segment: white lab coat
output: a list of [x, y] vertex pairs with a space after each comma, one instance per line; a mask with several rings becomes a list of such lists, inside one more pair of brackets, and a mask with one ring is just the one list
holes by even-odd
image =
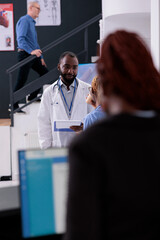
[[90, 85], [78, 79], [77, 78], [78, 84], [78, 85], [74, 100], [70, 119], [69, 118], [66, 112], [65, 107], [62, 100], [59, 88], [57, 84], [57, 81], [55, 82], [45, 90], [42, 97], [40, 106], [38, 114], [38, 134], [40, 146], [43, 150], [44, 149], [52, 147], [67, 147], [69, 144], [71, 140], [75, 135], [75, 132], [64, 132], [54, 131], [54, 122], [58, 120], [79, 120], [83, 122], [83, 118], [90, 112], [94, 109], [92, 106], [86, 103], [86, 98], [89, 92], [88, 88]]

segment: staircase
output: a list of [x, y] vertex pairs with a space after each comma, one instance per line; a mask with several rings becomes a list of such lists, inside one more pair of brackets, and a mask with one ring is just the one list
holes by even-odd
[[18, 179], [19, 172], [18, 165], [18, 150], [24, 150], [30, 148], [39, 148], [38, 136], [37, 131], [37, 115], [40, 103], [36, 102], [32, 103], [32, 104], [27, 106], [23, 109], [26, 113], [27, 114], [19, 113], [15, 113], [14, 120], [14, 127], [11, 127], [11, 146], [12, 166], [12, 179]]
[[[29, 94], [35, 91], [40, 88], [42, 88], [44, 84], [52, 83], [57, 79], [58, 75], [57, 66], [54, 67], [51, 71], [30, 83], [26, 85], [22, 88], [18, 90], [15, 92], [13, 92], [13, 75], [15, 71], [26, 64], [27, 63], [33, 60], [33, 59], [37, 57], [32, 55], [27, 58], [11, 67], [11, 68], [7, 69], [7, 73], [9, 74], [10, 94], [10, 99], [11, 119], [11, 126], [14, 126], [14, 114], [17, 110], [21, 109], [30, 104], [34, 101], [38, 99], [38, 98], [33, 99], [30, 103], [27, 103], [18, 109], [14, 111], [13, 107], [14, 103], [23, 99]], [[100, 20], [102, 18], [102, 14], [101, 13], [69, 32], [65, 34], [45, 47], [41, 49], [43, 53], [44, 53], [52, 49], [52, 48], [56, 48], [58, 45], [62, 44], [68, 39], [81, 32], [82, 32], [83, 36], [83, 49], [79, 50], [80, 51], [76, 53], [78, 57], [83, 56], [84, 56], [84, 63], [86, 63], [90, 62], [89, 58], [88, 47], [89, 42], [88, 41], [88, 28], [93, 24]]]
[[9, 126], [11, 125], [5, 126], [0, 126], [0, 150], [1, 154], [0, 163], [1, 168], [0, 169], [0, 179], [3, 180], [18, 180], [19, 169], [18, 168], [18, 150], [21, 150], [31, 148], [39, 148], [39, 145], [37, 131], [37, 115], [40, 103], [36, 102], [32, 103], [32, 104], [25, 107], [24, 110], [27, 114], [19, 113], [15, 113], [14, 119], [15, 121], [14, 127]]

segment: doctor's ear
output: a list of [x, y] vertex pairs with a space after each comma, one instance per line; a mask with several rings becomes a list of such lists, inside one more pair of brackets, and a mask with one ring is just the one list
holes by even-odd
[[59, 71], [60, 69], [60, 65], [58, 63], [57, 68]]

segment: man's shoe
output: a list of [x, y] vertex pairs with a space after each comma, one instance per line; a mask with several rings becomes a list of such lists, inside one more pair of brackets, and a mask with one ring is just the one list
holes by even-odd
[[35, 101], [36, 102], [41, 102], [41, 99], [40, 98]]
[[21, 113], [26, 114], [26, 112], [20, 109], [21, 110], [19, 110], [14, 113]]
[[[35, 98], [30, 98], [30, 95], [27, 99], [27, 102], [29, 102], [33, 100]], [[41, 102], [41, 99], [40, 98], [34, 101], [35, 102]]]

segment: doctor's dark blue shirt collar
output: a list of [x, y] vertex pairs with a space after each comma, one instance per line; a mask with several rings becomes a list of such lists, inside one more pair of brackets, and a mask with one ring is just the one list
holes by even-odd
[[[78, 86], [78, 79], [77, 81], [76, 77], [70, 86], [74, 88], [75, 85], [74, 84], [75, 80], [76, 82], [76, 89]], [[58, 80], [58, 86], [60, 83], [60, 86], [64, 85], [65, 87], [65, 85], [62, 81], [60, 76]]]

